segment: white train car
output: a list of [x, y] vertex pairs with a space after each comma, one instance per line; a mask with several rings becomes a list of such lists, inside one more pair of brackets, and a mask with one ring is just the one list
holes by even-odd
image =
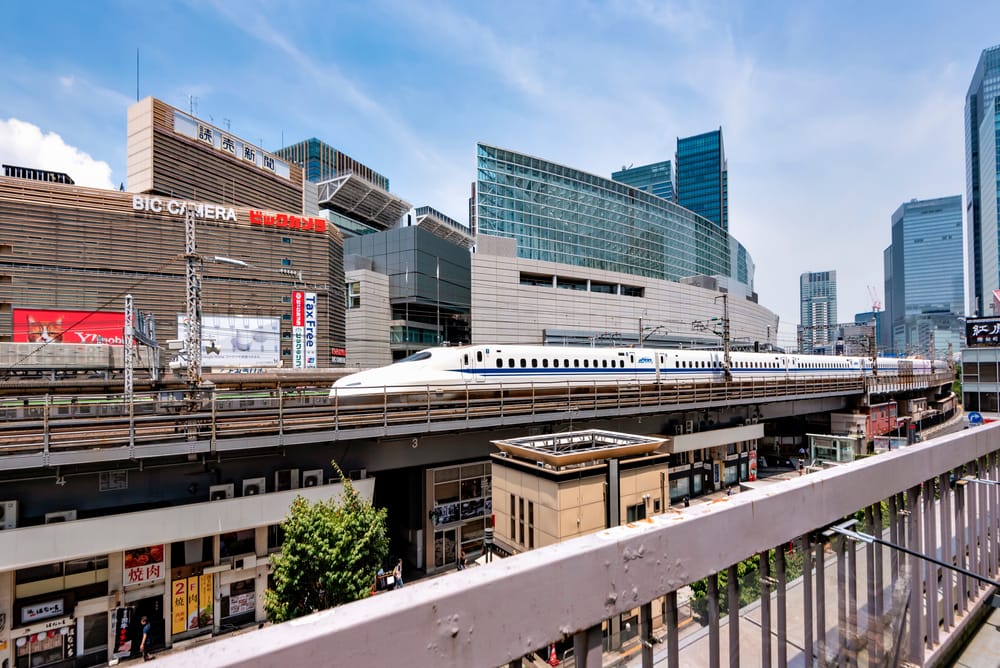
[[[723, 381], [726, 375], [723, 352], [716, 350], [701, 351], [611, 347], [603, 348], [524, 345], [470, 345], [466, 346], [428, 348], [388, 366], [354, 373], [337, 381], [329, 393], [332, 399], [422, 392], [443, 393], [459, 390], [563, 390], [568, 387], [602, 387], [681, 383], [699, 381]], [[874, 373], [869, 358], [736, 352], [730, 355], [731, 365], [729, 372], [735, 381], [753, 378], [767, 379], [856, 378]], [[906, 377], [933, 373], [937, 364], [927, 360], [879, 358], [876, 373]]]

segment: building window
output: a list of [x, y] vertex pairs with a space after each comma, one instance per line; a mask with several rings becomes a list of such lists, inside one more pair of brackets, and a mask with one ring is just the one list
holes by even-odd
[[347, 309], [355, 309], [361, 306], [360, 282], [351, 282], [347, 284]]
[[281, 263], [282, 266], [290, 266], [292, 265], [292, 261], [288, 258], [282, 258]]
[[627, 522], [633, 522], [647, 518], [646, 517], [646, 506], [645, 501], [641, 503], [627, 506]]
[[535, 544], [534, 537], [535, 537], [534, 526], [534, 503], [530, 500], [528, 503], [528, 548], [530, 549], [534, 548]]
[[519, 517], [518, 526], [519, 531], [518, 542], [520, 545], [524, 546], [525, 542], [525, 526], [524, 499], [520, 497], [518, 499], [518, 519]]
[[516, 514], [515, 495], [510, 493], [510, 539], [513, 544], [516, 536]]

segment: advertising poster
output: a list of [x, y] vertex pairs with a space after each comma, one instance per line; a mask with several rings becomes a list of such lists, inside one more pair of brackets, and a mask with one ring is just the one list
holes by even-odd
[[757, 461], [757, 451], [752, 449], [749, 453], [748, 461], [748, 475], [749, 481], [757, 481], [757, 470], [758, 466]]
[[165, 577], [164, 566], [164, 549], [162, 544], [124, 551], [124, 568], [123, 581], [125, 585], [137, 584], [155, 581]]
[[293, 291], [292, 297], [292, 368], [305, 368], [305, 293], [301, 291]]
[[317, 347], [318, 327], [317, 294], [308, 292], [304, 294], [303, 346], [304, 350], [304, 364], [305, 368], [317, 368]]
[[205, 628], [211, 628], [213, 624], [213, 574], [207, 574], [173, 580], [171, 586], [172, 598], [171, 621], [171, 634], [178, 634], [187, 631]]
[[[277, 367], [281, 365], [280, 350], [280, 317], [234, 315], [202, 315], [202, 338], [203, 346], [202, 365], [207, 368], [230, 367]], [[186, 336], [186, 315], [177, 314], [178, 338], [183, 340]]]
[[130, 656], [132, 642], [129, 636], [129, 627], [133, 610], [130, 606], [123, 608], [117, 608], [111, 611], [111, 625], [114, 638], [112, 654], [113, 658], [121, 658]]
[[20, 309], [13, 309], [13, 342], [91, 344], [105, 344], [124, 345], [124, 313], [68, 310]]

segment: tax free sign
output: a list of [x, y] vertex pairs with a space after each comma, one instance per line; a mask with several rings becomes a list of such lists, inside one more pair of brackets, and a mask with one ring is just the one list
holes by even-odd
[[317, 293], [294, 291], [292, 295], [292, 368], [315, 368], [317, 364]]

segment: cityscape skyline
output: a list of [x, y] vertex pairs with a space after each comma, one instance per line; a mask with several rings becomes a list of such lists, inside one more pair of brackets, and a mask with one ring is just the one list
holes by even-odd
[[[312, 27], [325, 8], [308, 2], [282, 9], [220, 2], [202, 8], [181, 4], [163, 10], [106, 2], [101, 13], [68, 5], [56, 13], [32, 6], [9, 7], [1, 48], [11, 74], [0, 83], [0, 157], [4, 162], [67, 172], [80, 184], [117, 188], [125, 179], [125, 109], [139, 96], [154, 95], [273, 150], [314, 136], [385, 174], [398, 195], [466, 222], [468, 189], [475, 176], [476, 141], [485, 141], [606, 177], [624, 165], [673, 160], [677, 139], [723, 127], [729, 171], [729, 228], [746, 246], [757, 266], [755, 286], [762, 304], [781, 316], [780, 344], [793, 342], [798, 316], [798, 274], [839, 268], [840, 321], [871, 308], [867, 285], [882, 286], [882, 251], [891, 241], [891, 216], [901, 202], [964, 194], [963, 99], [980, 53], [997, 41], [988, 31], [1000, 9], [982, 2], [972, 23], [928, 2], [910, 6], [898, 17], [893, 7], [860, 7], [850, 12], [810, 3], [792, 8], [764, 3], [765, 12], [736, 5], [593, 5], [574, 13], [564, 5], [477, 10], [475, 18], [458, 5], [438, 4], [428, 9], [390, 2], [338, 9], [319, 32]], [[918, 53], [899, 50], [903, 41], [921, 43]], [[185, 50], [173, 48], [183, 33]], [[46, 50], [35, 45], [46, 34]]]

